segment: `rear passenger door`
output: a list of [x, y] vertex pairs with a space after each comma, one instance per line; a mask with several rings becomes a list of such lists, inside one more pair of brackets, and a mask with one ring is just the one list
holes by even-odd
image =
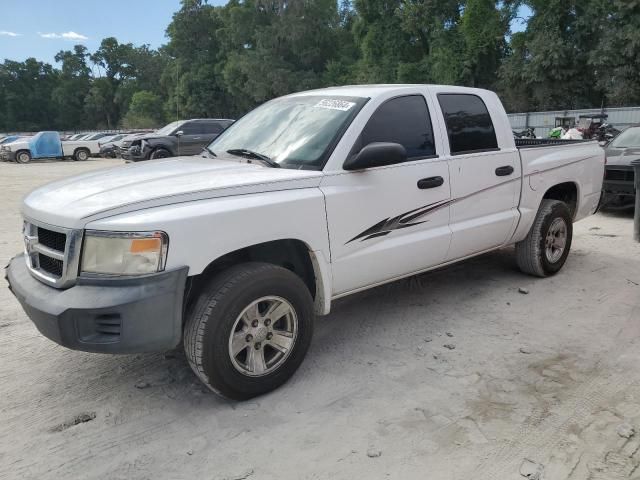
[[438, 157], [428, 105], [423, 95], [414, 94], [388, 99], [375, 110], [355, 141], [350, 155], [356, 154], [368, 144], [378, 142], [399, 143], [405, 147], [409, 158], [403, 163], [357, 171], [338, 171], [325, 174], [320, 187], [325, 195], [334, 283], [333, 294], [340, 295], [371, 285], [409, 274], [443, 262], [449, 245], [450, 238], [448, 201], [450, 197], [447, 161]]
[[[454, 260], [487, 250], [504, 244], [512, 234], [518, 219], [517, 209], [521, 186], [521, 170], [518, 153], [514, 145], [499, 145], [494, 124], [501, 119], [492, 117], [483, 98], [476, 94], [440, 92], [436, 94], [437, 103], [442, 113], [448, 146], [447, 158], [450, 172], [452, 201], [450, 215], [452, 238], [447, 260]], [[492, 98], [488, 96], [487, 100], [498, 102]]]

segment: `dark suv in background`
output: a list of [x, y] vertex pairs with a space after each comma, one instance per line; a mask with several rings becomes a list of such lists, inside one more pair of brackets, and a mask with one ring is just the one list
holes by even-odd
[[139, 161], [185, 155], [197, 155], [212, 141], [229, 126], [233, 123], [233, 120], [225, 119], [192, 119], [172, 122], [159, 130], [136, 138], [123, 141], [120, 147], [120, 155], [124, 160]]

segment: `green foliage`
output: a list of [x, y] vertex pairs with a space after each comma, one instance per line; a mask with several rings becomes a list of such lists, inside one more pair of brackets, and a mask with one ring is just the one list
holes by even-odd
[[[183, 0], [167, 29], [168, 43], [158, 50], [105, 38], [94, 53], [79, 45], [56, 54], [57, 68], [30, 58], [23, 62], [5, 60], [0, 66], [0, 131], [132, 127], [153, 127], [177, 118], [204, 117], [238, 117], [256, 105], [274, 97], [303, 89], [358, 83], [436, 83], [474, 86], [497, 90], [510, 111], [629, 105], [640, 103], [640, 0], [389, 0], [231, 0], [223, 7], [212, 6], [205, 0]], [[523, 32], [511, 33], [510, 26], [520, 5], [527, 5], [533, 13]]]
[[128, 111], [124, 118], [122, 123], [125, 128], [151, 128], [158, 127], [165, 123], [163, 108], [163, 102], [160, 96], [150, 91], [145, 90], [141, 90], [133, 94]]

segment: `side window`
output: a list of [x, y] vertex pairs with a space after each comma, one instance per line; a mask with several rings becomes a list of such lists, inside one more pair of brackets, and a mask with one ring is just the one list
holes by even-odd
[[498, 146], [494, 127], [489, 113], [486, 106], [480, 97], [470, 94], [439, 94], [438, 98], [446, 123], [451, 153], [456, 154], [467, 153], [477, 151], [497, 150]]
[[177, 129], [183, 131], [184, 135], [193, 135], [200, 134], [201, 132], [199, 125], [197, 122], [187, 122]]
[[375, 142], [386, 142], [399, 143], [405, 147], [409, 159], [417, 159], [435, 155], [435, 150], [432, 126], [430, 117], [426, 102], [422, 95], [412, 95], [392, 99], [386, 102], [379, 107], [369, 120], [360, 137], [362, 147]]
[[222, 126], [217, 122], [202, 122], [201, 125], [201, 133], [206, 134], [218, 134], [222, 132], [223, 130]]

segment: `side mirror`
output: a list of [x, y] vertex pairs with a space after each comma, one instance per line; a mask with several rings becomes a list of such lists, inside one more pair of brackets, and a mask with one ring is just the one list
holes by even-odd
[[173, 134], [177, 137], [180, 137], [184, 135], [184, 132], [181, 130], [176, 132]]
[[406, 161], [407, 155], [405, 148], [401, 145], [396, 143], [391, 143], [376, 142], [367, 145], [357, 154], [347, 159], [343, 165], [343, 170], [360, 170], [368, 168], [397, 164]]

